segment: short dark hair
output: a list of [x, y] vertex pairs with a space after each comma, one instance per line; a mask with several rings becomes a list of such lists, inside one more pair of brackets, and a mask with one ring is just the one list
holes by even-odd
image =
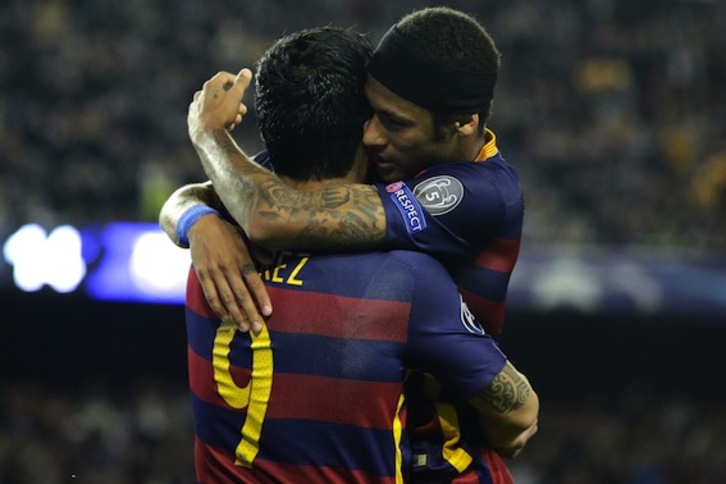
[[345, 176], [352, 167], [355, 151], [360, 145], [365, 121], [371, 116], [371, 110], [364, 93], [364, 85], [367, 65], [372, 55], [372, 46], [365, 36], [352, 30], [328, 26], [300, 31], [281, 38], [258, 61], [256, 68], [255, 106], [259, 129], [270, 155], [271, 162], [277, 174], [301, 181], [316, 180]]
[[[431, 7], [415, 11], [405, 16], [396, 24], [398, 29], [407, 40], [429, 55], [433, 59], [445, 65], [464, 70], [497, 74], [500, 66], [501, 56], [492, 37], [474, 17], [465, 13], [448, 7]], [[442, 123], [455, 116], [469, 113], [434, 112], [434, 122]], [[491, 102], [487, 109], [478, 113], [481, 119], [482, 129], [491, 115], [492, 107]]]

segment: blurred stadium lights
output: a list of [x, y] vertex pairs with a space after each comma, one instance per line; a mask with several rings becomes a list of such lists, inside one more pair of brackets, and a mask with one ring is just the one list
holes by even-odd
[[174, 246], [155, 224], [116, 222], [102, 227], [90, 226], [79, 229], [68, 226], [57, 227], [48, 236], [43, 228], [35, 224], [23, 225], [3, 243], [4, 260], [12, 267], [13, 281], [17, 289], [28, 292], [39, 291], [45, 284], [58, 293], [70, 293], [81, 287], [90, 298], [101, 300], [160, 303], [183, 303], [187, 275], [190, 265], [189, 252]]
[[672, 249], [660, 252], [652, 248], [644, 249], [621, 247], [606, 248], [600, 247], [559, 245], [542, 248], [529, 248], [521, 255], [513, 274], [508, 295], [509, 306], [545, 311], [560, 309], [569, 309], [588, 314], [604, 313], [627, 315], [697, 316], [726, 322], [726, 260], [716, 256], [696, 256]]
[[62, 226], [55, 229], [49, 234], [40, 226], [36, 224], [26, 224], [8, 238], [3, 247], [4, 260], [14, 266], [13, 277], [16, 286], [23, 291], [37, 291], [47, 284], [59, 293], [66, 293], [74, 291], [82, 281], [86, 273], [86, 266], [81, 255], [81, 237], [79, 232], [71, 226]]
[[[512, 277], [508, 298], [509, 308], [541, 311], [572, 310], [586, 314], [607, 313], [624, 315], [691, 315], [726, 322], [726, 261], [722, 259], [697, 257], [671, 251], [662, 254], [649, 250], [558, 245], [554, 247], [529, 248], [522, 253]], [[183, 303], [190, 260], [189, 252], [173, 245], [155, 223], [116, 222], [103, 226], [86, 226], [78, 229], [68, 226], [59, 227], [48, 233], [36, 224], [24, 225], [3, 242], [5, 267], [0, 267], [0, 274], [12, 269], [12, 282], [0, 278], [0, 290], [38, 291], [46, 285], [58, 293], [81, 293], [98, 300], [177, 304]]]

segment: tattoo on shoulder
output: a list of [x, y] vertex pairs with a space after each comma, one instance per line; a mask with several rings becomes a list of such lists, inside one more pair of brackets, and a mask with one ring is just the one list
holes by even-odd
[[526, 381], [520, 376], [518, 372], [508, 365], [499, 373], [488, 387], [481, 392], [480, 396], [492, 409], [501, 414], [506, 414], [522, 407], [529, 397], [530, 392], [530, 388]]

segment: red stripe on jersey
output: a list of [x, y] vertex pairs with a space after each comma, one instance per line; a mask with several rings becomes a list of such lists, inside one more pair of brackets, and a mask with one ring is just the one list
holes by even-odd
[[[391, 430], [395, 412], [386, 402], [397, 401], [402, 391], [402, 384], [364, 381], [309, 375], [275, 373], [273, 386], [266, 418], [284, 418], [317, 420], [352, 425], [359, 427]], [[188, 352], [190, 389], [202, 401], [226, 409], [233, 410], [218, 393], [214, 378], [212, 364], [189, 348]], [[231, 366], [230, 371], [236, 384], [241, 387], [246, 385], [250, 376], [250, 370]], [[362, 404], [368, 405], [365, 413], [350, 411]], [[335, 399], [319, 398], [332, 391], [336, 393]], [[371, 405], [381, 406], [376, 413], [372, 411]]]
[[505, 302], [496, 302], [485, 299], [469, 291], [459, 288], [461, 294], [464, 300], [473, 314], [477, 316], [483, 324], [486, 333], [493, 336], [497, 336], [501, 333], [504, 321], [505, 306]]
[[[268, 327], [274, 331], [290, 333], [301, 333], [339, 338], [368, 339], [406, 343], [407, 338], [410, 303], [397, 301], [365, 299], [336, 295], [306, 292], [303, 298], [300, 292], [272, 286], [266, 286], [274, 307], [273, 313], [268, 322]], [[284, 299], [293, 299], [289, 304], [284, 303]]]
[[493, 484], [514, 484], [514, 480], [510, 472], [502, 458], [493, 449], [486, 449], [482, 452], [482, 456], [489, 468]]
[[[219, 394], [215, 382], [213, 367], [210, 361], [202, 357], [193, 351], [192, 348], [188, 347], [188, 370], [189, 374], [190, 388], [195, 395], [201, 400], [207, 403], [227, 409], [232, 409]], [[230, 373], [234, 382], [239, 386], [244, 387], [250, 381], [250, 370], [232, 366], [230, 366]]]
[[244, 482], [241, 478], [239, 467], [234, 465], [235, 457], [231, 452], [225, 452], [214, 448], [203, 443], [199, 438], [195, 438], [194, 451], [194, 456], [197, 482], [201, 484]]
[[[199, 482], [208, 484], [217, 483], [240, 483], [247, 482], [261, 484], [287, 482], [323, 482], [333, 484], [364, 483], [377, 483], [386, 484], [395, 482], [395, 478], [380, 476], [365, 472], [345, 469], [316, 466], [294, 465], [268, 461], [258, 458], [254, 460], [252, 469], [233, 465], [236, 457], [231, 453], [206, 445], [198, 439], [195, 443], [195, 462], [197, 470], [197, 478]], [[304, 438], [304, 436], [291, 436], [291, 438]]]
[[[396, 402], [402, 391], [403, 383], [388, 383], [353, 380], [319, 376], [295, 374], [280, 374], [276, 373], [266, 417], [270, 419], [277, 418], [306, 419], [345, 424], [363, 428], [391, 430], [396, 410], [390, 406], [390, 402]], [[351, 410], [363, 405], [366, 409], [364, 413]], [[321, 395], [329, 394], [335, 392], [335, 398], [321, 398]]]
[[512, 272], [518, 256], [520, 247], [520, 239], [495, 239], [488, 245], [484, 251], [479, 254], [475, 261], [476, 266], [492, 270], [509, 274]]
[[191, 267], [188, 274], [186, 293], [186, 304], [188, 308], [198, 314], [208, 318], [216, 318], [216, 315], [207, 302], [203, 289], [199, 281], [196, 273], [193, 267]]
[[452, 479], [449, 484], [482, 484], [478, 474], [470, 467], [462, 473], [458, 475]]

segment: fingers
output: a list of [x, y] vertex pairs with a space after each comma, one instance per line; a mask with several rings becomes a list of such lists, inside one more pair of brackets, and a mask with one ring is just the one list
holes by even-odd
[[247, 106], [242, 102], [245, 91], [250, 85], [252, 78], [252, 72], [246, 68], [235, 75], [225, 71], [221, 71], [204, 83], [201, 90], [196, 93], [189, 112], [201, 118], [203, 127], [220, 127], [220, 121], [224, 128], [231, 131], [241, 123], [248, 110]]
[[214, 277], [203, 271], [197, 270], [197, 275], [209, 305], [216, 314], [223, 319], [230, 318], [236, 323], [240, 330], [244, 332], [249, 331], [250, 327], [249, 323], [237, 304], [231, 289], [224, 278]]
[[235, 310], [244, 316], [244, 321], [255, 333], [259, 333], [262, 327], [262, 317], [259, 313], [254, 299], [247, 286], [243, 280], [239, 271], [226, 275], [232, 294], [231, 296], [233, 300], [228, 303], [229, 306], [234, 305]]
[[[263, 316], [270, 316], [272, 312], [272, 305], [265, 286], [260, 275], [257, 271], [249, 250], [246, 244], [242, 244], [240, 255], [242, 259], [240, 270], [244, 283], [244, 291], [241, 295], [245, 297], [251, 296], [249, 303], [254, 309], [255, 315], [259, 316], [258, 307]], [[252, 328], [256, 333], [262, 329], [261, 322], [262, 318], [261, 316], [253, 322], [251, 319]], [[252, 315], [248, 310], [247, 314]]]
[[251, 292], [253, 297], [263, 316], [270, 316], [272, 313], [272, 304], [262, 279], [256, 269], [252, 264], [247, 264], [242, 268], [242, 272], [246, 285]]
[[226, 90], [226, 88], [233, 85], [235, 81], [236, 77], [234, 74], [224, 71], [220, 71], [205, 82], [202, 89], [204, 91], [209, 91], [209, 90], [222, 88]]
[[[254, 322], [259, 325], [260, 317], [253, 305], [248, 304], [244, 297], [241, 301], [238, 295], [240, 291], [239, 287], [233, 282], [228, 279], [223, 284], [219, 284], [223, 288], [220, 292], [220, 298], [223, 305], [226, 309], [229, 315], [242, 331], [248, 331]], [[252, 299], [248, 295], [246, 299]]]
[[213, 97], [217, 97], [213, 94], [221, 89], [227, 91], [230, 95], [237, 96], [241, 100], [246, 90], [249, 86], [251, 82], [252, 76], [251, 70], [247, 68], [243, 68], [237, 75], [224, 71], [219, 72], [203, 84], [202, 92], [211, 92]]
[[234, 93], [239, 95], [241, 100], [245, 91], [249, 86], [251, 82], [252, 76], [251, 70], [247, 68], [242, 68], [239, 72], [235, 77], [233, 81], [232, 85], [229, 90]]
[[[228, 127], [228, 128], [231, 132], [237, 125], [241, 124], [243, 117], [241, 114], [237, 114], [237, 115], [235, 119]], [[244, 107], [244, 104], [239, 105]], [[245, 110], [246, 112], [246, 108], [245, 106]]]
[[246, 287], [241, 283], [241, 279], [239, 273], [235, 276], [234, 274], [226, 274], [222, 277], [218, 278], [217, 287], [221, 304], [229, 315], [242, 331], [248, 331], [255, 328], [261, 328], [261, 317], [258, 312]]
[[258, 318], [250, 321], [252, 331], [258, 334], [262, 329], [262, 316], [270, 316], [272, 313], [272, 305], [265, 286], [260, 276], [253, 264], [247, 264], [242, 268], [242, 272], [245, 282], [245, 286], [252, 296], [250, 303], [257, 314], [258, 307], [263, 315]]
[[[245, 332], [251, 329], [256, 335], [262, 330], [263, 316], [269, 316], [272, 312], [271, 302], [261, 278], [251, 263], [246, 265], [240, 270], [229, 271], [223, 268], [211, 274], [205, 271], [197, 270], [198, 278], [202, 286], [209, 305], [216, 314], [223, 318], [229, 317], [237, 324], [240, 330]], [[262, 315], [257, 307], [261, 308]]]
[[219, 317], [231, 317], [243, 332], [250, 330], [258, 334], [262, 329], [264, 319], [260, 311], [267, 317], [271, 314], [271, 303], [260, 275], [256, 270], [253, 258], [236, 228], [218, 217], [204, 216], [197, 221], [189, 232], [189, 238], [192, 261], [210, 307]]

